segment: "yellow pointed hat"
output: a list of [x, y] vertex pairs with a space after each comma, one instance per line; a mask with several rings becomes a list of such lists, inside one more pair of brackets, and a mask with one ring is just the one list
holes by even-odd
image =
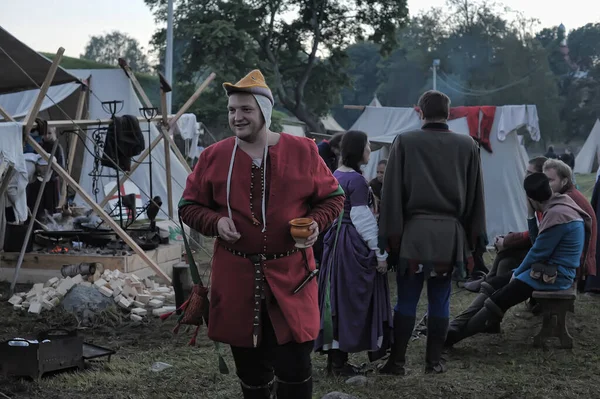
[[250, 72], [235, 84], [227, 82], [223, 83], [223, 87], [228, 95], [229, 95], [235, 92], [243, 92], [265, 96], [274, 104], [274, 99], [271, 91], [267, 84], [263, 75], [258, 68]]

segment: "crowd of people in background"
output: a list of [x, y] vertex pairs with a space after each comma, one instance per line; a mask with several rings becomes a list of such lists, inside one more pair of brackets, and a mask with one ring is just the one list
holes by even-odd
[[[566, 152], [561, 162], [555, 155], [531, 160], [523, 184], [528, 209], [527, 232], [508, 232], [494, 241], [498, 255], [490, 271], [482, 279], [469, 281], [479, 293], [471, 305], [450, 322], [452, 280], [467, 280], [471, 260], [486, 252], [487, 239], [482, 169], [478, 143], [469, 136], [452, 132], [448, 125], [450, 99], [441, 92], [427, 91], [418, 101], [422, 128], [399, 135], [389, 149], [389, 158], [378, 163], [376, 177], [368, 182], [362, 172], [372, 151], [367, 134], [358, 130], [340, 133], [316, 146], [312, 140], [274, 132], [269, 129], [275, 99], [261, 72], [256, 69], [236, 83], [223, 84], [228, 100], [229, 125], [235, 136], [205, 148], [188, 180], [179, 208], [179, 215], [189, 227], [216, 239], [211, 276], [209, 338], [230, 345], [244, 399], [312, 399], [313, 388], [311, 353], [327, 353], [329, 375], [348, 376], [365, 373], [365, 367], [349, 363], [349, 353], [367, 352], [370, 362], [387, 359], [375, 368], [378, 374], [398, 376], [406, 374], [406, 351], [415, 327], [417, 307], [423, 287], [427, 284], [427, 339], [424, 357], [424, 373], [439, 374], [448, 370], [442, 351], [475, 334], [499, 331], [506, 310], [529, 299], [534, 291], [567, 289], [575, 285], [586, 291], [600, 290], [596, 274], [597, 223], [594, 209], [573, 185], [571, 152]], [[390, 295], [388, 271], [395, 270], [397, 293], [395, 300]], [[292, 223], [301, 223], [307, 230], [304, 238], [290, 235]]]

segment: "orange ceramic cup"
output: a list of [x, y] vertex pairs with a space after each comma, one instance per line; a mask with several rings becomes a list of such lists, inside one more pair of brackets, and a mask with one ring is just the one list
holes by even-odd
[[290, 221], [289, 223], [291, 226], [290, 232], [292, 236], [296, 242], [295, 246], [298, 248], [307, 248], [306, 243], [307, 238], [313, 233], [308, 227], [313, 223], [313, 219], [309, 218], [297, 218]]

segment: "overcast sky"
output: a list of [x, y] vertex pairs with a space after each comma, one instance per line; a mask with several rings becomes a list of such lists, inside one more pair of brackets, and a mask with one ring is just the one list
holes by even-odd
[[[90, 36], [118, 30], [137, 38], [143, 47], [148, 48], [150, 39], [157, 26], [150, 11], [145, 5], [143, 0], [3, 0], [3, 8], [0, 14], [0, 26], [37, 51], [56, 52], [60, 46], [66, 48], [65, 55], [79, 58]], [[539, 19], [543, 28], [563, 23], [569, 31], [590, 22], [600, 22], [600, 2], [589, 0], [573, 0], [557, 3], [562, 6], [556, 6], [544, 0], [503, 0], [503, 4], [513, 9], [521, 11], [528, 17], [534, 17]], [[411, 15], [430, 8], [444, 6], [444, 0], [408, 0]]]

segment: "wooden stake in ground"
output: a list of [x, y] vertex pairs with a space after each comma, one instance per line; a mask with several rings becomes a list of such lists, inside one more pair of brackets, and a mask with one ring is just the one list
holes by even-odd
[[[136, 160], [128, 174], [127, 172], [120, 181], [122, 184], [126, 181], [129, 180], [133, 173], [141, 164], [145, 160], [148, 155], [159, 143], [163, 137], [162, 135], [155, 138], [149, 147], [144, 150]], [[116, 192], [118, 188], [116, 186], [109, 191], [101, 202], [99, 206], [103, 207], [107, 204], [109, 200]], [[197, 98], [201, 93], [208, 85], [209, 80], [207, 79], [196, 91], [193, 95]], [[214, 74], [209, 75], [209, 79], [214, 79]]]

